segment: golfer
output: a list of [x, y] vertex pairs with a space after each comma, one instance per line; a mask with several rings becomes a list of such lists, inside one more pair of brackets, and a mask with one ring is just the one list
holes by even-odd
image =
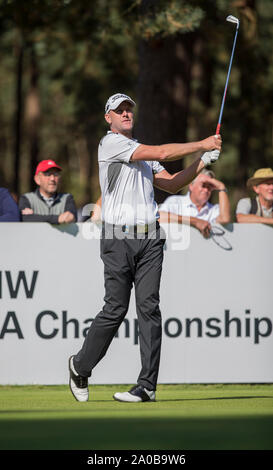
[[[135, 102], [126, 94], [118, 93], [109, 98], [105, 107], [105, 119], [111, 128], [100, 142], [98, 150], [99, 172], [102, 200], [102, 220], [101, 257], [104, 264], [105, 291], [104, 304], [102, 310], [93, 321], [80, 351], [69, 359], [70, 383], [71, 392], [78, 401], [89, 401], [88, 379], [97, 363], [104, 357], [110, 344], [127, 312], [133, 283], [135, 286], [136, 308], [139, 325], [139, 336], [141, 360], [142, 367], [135, 386], [128, 392], [114, 394], [113, 398], [118, 401], [129, 402], [155, 401], [155, 395], [160, 361], [161, 341], [161, 315], [159, 307], [159, 291], [163, 257], [164, 239], [160, 237], [159, 216], [157, 205], [154, 199], [153, 185], [167, 192], [174, 193], [190, 183], [203, 168], [218, 159], [222, 142], [220, 136], [212, 136], [200, 141], [188, 143], [175, 143], [156, 146], [144, 145], [132, 138]], [[180, 159], [197, 151], [202, 157], [195, 157], [192, 164], [184, 170], [170, 175], [161, 163]]]

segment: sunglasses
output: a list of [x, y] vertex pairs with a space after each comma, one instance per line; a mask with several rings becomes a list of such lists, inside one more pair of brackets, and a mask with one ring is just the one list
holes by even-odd
[[61, 176], [59, 171], [49, 170], [50, 171], [43, 172], [43, 175], [47, 177], [53, 176], [55, 177], [59, 177]]

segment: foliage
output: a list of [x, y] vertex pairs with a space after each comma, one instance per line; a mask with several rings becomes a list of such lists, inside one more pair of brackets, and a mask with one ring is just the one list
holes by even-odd
[[[99, 192], [97, 157], [97, 145], [106, 128], [103, 118], [104, 103], [109, 95], [118, 91], [124, 91], [138, 97], [139, 109], [145, 110], [145, 87], [161, 80], [162, 86], [157, 86], [145, 125], [151, 125], [151, 135], [161, 134], [165, 139], [181, 138], [181, 133], [175, 130], [174, 119], [166, 103], [164, 119], [151, 120], [152, 114], [157, 114], [159, 103], [168, 101], [178, 115], [185, 112], [183, 135], [190, 139], [201, 138], [215, 131], [234, 32], [233, 26], [225, 22], [225, 17], [230, 13], [240, 18], [240, 28], [223, 119], [223, 134], [225, 145], [221, 161], [217, 164], [216, 173], [229, 186], [234, 203], [245, 191], [245, 179], [259, 166], [272, 166], [272, 94], [273, 70], [272, 53], [273, 5], [270, 0], [112, 0], [94, 0], [90, 3], [83, 0], [0, 0], [0, 54], [1, 60], [0, 83], [0, 128], [0, 183], [20, 193], [31, 189], [33, 172], [38, 160], [49, 157], [55, 158], [64, 168], [63, 189], [73, 192], [79, 205], [97, 199]], [[189, 79], [188, 99], [183, 108], [176, 98], [179, 91], [175, 84]], [[159, 71], [150, 59], [157, 53]], [[183, 55], [187, 54], [187, 76]]]
[[155, 36], [168, 37], [180, 33], [184, 33], [194, 31], [199, 25], [205, 14], [203, 10], [198, 6], [194, 6], [188, 1], [171, 0], [166, 2], [165, 0], [159, 0], [155, 2], [146, 2], [146, 13], [142, 21], [140, 20], [138, 24], [138, 34], [142, 37], [148, 40]]

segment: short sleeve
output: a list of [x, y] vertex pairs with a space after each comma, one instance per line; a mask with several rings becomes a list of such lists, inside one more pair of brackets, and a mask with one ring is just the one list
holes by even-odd
[[118, 162], [129, 163], [130, 159], [136, 148], [141, 144], [133, 139], [129, 139], [121, 134], [115, 133], [110, 133], [105, 136], [101, 141], [99, 145], [98, 160], [100, 162]]
[[209, 222], [212, 223], [216, 222], [217, 217], [220, 215], [220, 209], [219, 204], [213, 204], [212, 206], [211, 204], [209, 215]]
[[236, 214], [250, 214], [251, 208], [251, 202], [250, 198], [244, 198], [239, 200], [236, 209]]
[[181, 196], [170, 196], [159, 206], [159, 210], [164, 212], [168, 212], [173, 213], [178, 215], [182, 215], [181, 204]]
[[27, 197], [25, 195], [21, 195], [19, 199], [19, 204], [18, 202], [19, 210], [21, 211], [25, 209], [26, 208], [31, 208], [31, 204]]
[[162, 171], [166, 169], [157, 161], [151, 161], [152, 165], [152, 170], [154, 175], [155, 174], [160, 173]]

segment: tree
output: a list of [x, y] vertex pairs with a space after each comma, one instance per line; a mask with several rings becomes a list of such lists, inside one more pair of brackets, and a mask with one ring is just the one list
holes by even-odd
[[[186, 141], [187, 137], [188, 120], [191, 91], [191, 81], [194, 49], [196, 37], [192, 31], [199, 25], [203, 14], [199, 7], [192, 7], [189, 2], [179, 2], [175, 1], [167, 2], [148, 0], [142, 0], [140, 8], [141, 19], [139, 57], [138, 100], [138, 123], [136, 127], [136, 135], [146, 144], [160, 144], [168, 142]], [[183, 161], [179, 160], [165, 165], [170, 172], [179, 171], [183, 166]], [[155, 189], [155, 195], [158, 202], [162, 202], [167, 195], [161, 191]]]
[[[15, 0], [0, 0], [1, 69], [0, 74], [0, 115], [1, 181], [20, 193], [31, 189], [33, 172], [38, 159], [55, 158], [64, 168], [63, 189], [74, 193], [78, 205], [88, 202], [94, 202], [99, 195], [97, 152], [98, 142], [106, 130], [103, 118], [104, 103], [109, 96], [118, 91], [124, 91], [136, 98], [138, 103], [135, 136], [144, 143], [157, 144], [165, 142], [202, 139], [215, 131], [224, 87], [234, 31], [225, 21], [227, 14], [238, 16], [241, 23], [224, 112], [222, 130], [224, 142], [222, 155], [215, 168], [218, 177], [224, 180], [231, 191], [234, 203], [245, 186], [245, 180], [253, 170], [261, 166], [271, 166], [272, 112], [270, 105], [272, 101], [272, 28], [273, 6], [270, 0], [111, 0], [95, 0], [89, 3], [84, 0], [30, 0], [26, 2]], [[167, 165], [171, 172], [182, 168], [183, 160]], [[167, 194], [155, 192], [159, 203]]]

